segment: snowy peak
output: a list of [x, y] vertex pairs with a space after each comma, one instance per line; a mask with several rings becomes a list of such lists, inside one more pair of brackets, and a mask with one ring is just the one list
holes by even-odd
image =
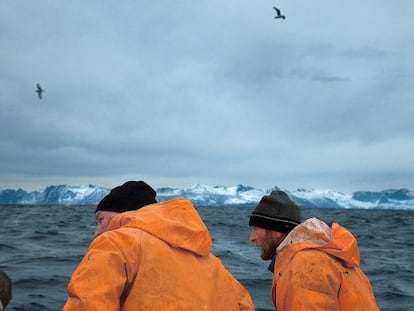
[[92, 185], [84, 186], [52, 185], [47, 187], [42, 191], [27, 192], [21, 189], [15, 190], [5, 189], [7, 190], [0, 191], [0, 204], [17, 204], [60, 205], [82, 205], [95, 204], [101, 200], [105, 195], [109, 193], [109, 189], [104, 188]]
[[53, 204], [93, 204], [97, 202], [107, 194], [109, 193], [109, 189], [101, 188], [93, 185], [83, 186], [69, 186], [65, 185], [53, 186], [53, 185], [47, 187], [42, 193], [41, 200], [46, 204], [51, 204], [48, 202], [54, 202]]
[[157, 197], [159, 201], [163, 201], [178, 197], [190, 199], [194, 205], [211, 206], [239, 205], [257, 203], [264, 194], [262, 190], [255, 189], [251, 187], [239, 185], [230, 187], [224, 186], [213, 186], [215, 187], [197, 184], [188, 188], [161, 188], [157, 189]]
[[329, 190], [309, 190], [299, 189], [290, 193], [291, 197], [300, 205], [304, 207], [353, 208], [368, 209], [376, 208], [389, 209], [414, 209], [414, 192], [406, 189], [390, 189], [377, 192], [359, 191], [352, 194], [346, 194]]
[[[414, 209], [414, 192], [407, 189], [392, 189], [376, 192], [360, 191], [349, 194], [328, 190], [314, 190], [298, 189], [294, 191], [286, 191], [292, 199], [304, 208], [357, 208], [372, 209], [376, 208], [391, 209]], [[258, 203], [262, 197], [274, 190], [281, 190], [276, 186], [265, 191], [249, 186], [242, 185], [230, 186], [211, 186], [199, 184], [186, 188], [177, 188], [165, 187], [157, 189], [157, 201], [165, 201], [174, 198], [188, 198], [197, 206], [215, 206], [254, 205]], [[6, 204], [73, 205], [96, 205], [103, 197], [109, 193], [110, 189], [93, 185], [82, 186], [52, 185], [47, 187], [42, 191], [27, 192], [21, 189], [14, 190], [8, 189], [0, 191], [0, 204]]]

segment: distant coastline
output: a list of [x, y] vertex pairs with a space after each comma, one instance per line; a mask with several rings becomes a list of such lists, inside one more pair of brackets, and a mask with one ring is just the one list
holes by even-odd
[[[375, 192], [371, 191], [358, 191], [351, 194], [346, 194], [332, 190], [298, 189], [294, 191], [287, 191], [294, 201], [304, 208], [348, 208], [371, 209], [414, 209], [414, 191], [403, 189], [389, 189]], [[262, 196], [280, 188], [276, 187], [265, 190], [243, 185], [231, 186], [212, 186], [198, 184], [187, 188], [175, 188], [165, 187], [157, 189], [157, 198], [159, 202], [174, 198], [188, 198], [197, 206], [228, 206], [251, 205], [256, 204]], [[52, 185], [47, 187], [42, 191], [26, 191], [22, 189], [10, 189], [0, 190], [0, 205], [18, 204], [33, 205], [96, 205], [111, 189], [94, 185], [79, 186], [63, 185]]]

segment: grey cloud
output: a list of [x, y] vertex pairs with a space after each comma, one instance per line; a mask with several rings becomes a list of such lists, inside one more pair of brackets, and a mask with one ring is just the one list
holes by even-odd
[[[379, 4], [352, 2], [345, 6], [359, 6], [351, 24], [343, 14], [344, 3], [339, 2], [285, 3], [284, 11], [288, 18], [282, 23], [275, 22], [271, 5], [248, 1], [167, 2], [163, 1], [125, 2], [74, 1], [62, 3], [42, 0], [34, 3], [4, 1], [0, 3], [0, 57], [2, 68], [0, 75], [1, 108], [0, 121], [0, 186], [12, 181], [27, 180], [34, 184], [60, 180], [92, 182], [140, 175], [149, 176], [164, 184], [171, 180], [183, 186], [193, 182], [217, 184], [243, 183], [268, 187], [278, 183], [283, 187], [328, 185], [353, 188], [367, 180], [372, 184], [384, 186], [386, 171], [396, 177], [391, 183], [409, 187], [405, 173], [413, 170], [409, 160], [401, 155], [395, 156], [404, 167], [390, 167], [391, 158], [381, 154], [387, 150], [404, 150], [404, 154], [412, 154], [413, 146], [408, 142], [412, 137], [413, 65], [409, 31], [413, 22], [405, 17], [414, 7], [410, 2], [402, 2], [399, 9], [384, 0]], [[386, 8], [398, 16], [393, 23], [384, 23], [380, 16]], [[46, 89], [45, 98], [39, 101], [34, 91], [37, 81]], [[360, 157], [372, 162], [372, 168], [366, 171], [360, 163]], [[354, 168], [348, 180], [347, 170]]]

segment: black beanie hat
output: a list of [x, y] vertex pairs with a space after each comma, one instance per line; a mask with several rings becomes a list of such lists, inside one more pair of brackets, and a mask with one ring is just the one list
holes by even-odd
[[261, 228], [273, 230], [281, 232], [288, 233], [297, 225], [301, 223], [301, 214], [300, 207], [294, 202], [293, 202], [285, 192], [278, 190], [274, 190], [270, 195], [262, 197], [262, 198], [257, 206], [253, 211], [250, 216], [249, 226], [256, 226]]
[[132, 210], [136, 210], [144, 206], [149, 204], [156, 203], [156, 192], [149, 185], [142, 181], [126, 181], [123, 185], [113, 188], [108, 195], [103, 198], [98, 204], [95, 212], [100, 211], [111, 211], [120, 213]]

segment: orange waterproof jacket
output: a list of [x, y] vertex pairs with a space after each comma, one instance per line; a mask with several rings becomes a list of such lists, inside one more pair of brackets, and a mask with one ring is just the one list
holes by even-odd
[[80, 311], [87, 310], [104, 311], [121, 310], [125, 311], [154, 310], [166, 311], [171, 310], [199, 310], [224, 311], [255, 310], [249, 292], [228, 272], [219, 259], [210, 253], [212, 242], [208, 230], [189, 200], [178, 199], [146, 206], [138, 210], [119, 214], [111, 220], [108, 231], [98, 236], [91, 244], [86, 254], [74, 272], [67, 289], [69, 296], [63, 310], [68, 311]]
[[316, 218], [312, 218], [295, 227], [277, 249], [272, 290], [272, 299], [277, 311], [364, 311], [379, 310], [369, 280], [360, 268], [360, 257], [356, 240], [351, 233], [338, 224], [333, 223], [332, 228]]

